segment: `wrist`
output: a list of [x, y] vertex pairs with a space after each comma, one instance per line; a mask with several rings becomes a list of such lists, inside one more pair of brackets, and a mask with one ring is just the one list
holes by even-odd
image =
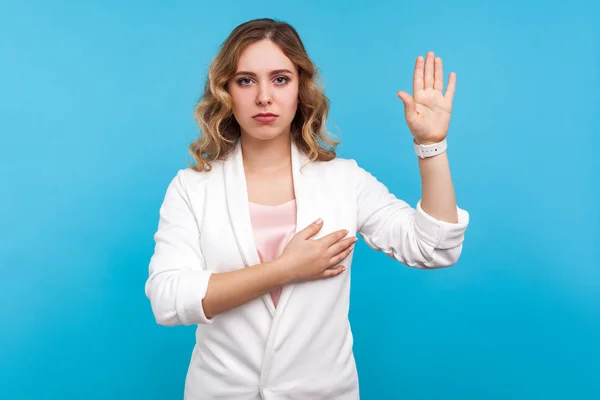
[[414, 151], [420, 159], [423, 159], [436, 156], [443, 153], [447, 150], [447, 145], [446, 138], [442, 139], [441, 141], [435, 142], [426, 141], [418, 142], [415, 137], [413, 140]]
[[277, 283], [277, 286], [281, 286], [290, 284], [294, 282], [295, 278], [293, 274], [290, 262], [286, 259], [281, 256], [276, 258], [270, 262], [272, 269], [275, 275], [275, 279]]

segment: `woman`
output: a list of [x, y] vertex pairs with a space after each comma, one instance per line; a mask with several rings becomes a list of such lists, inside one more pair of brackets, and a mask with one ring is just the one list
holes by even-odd
[[414, 209], [388, 192], [387, 188], [350, 159], [336, 158], [336, 144], [324, 131], [329, 102], [316, 84], [317, 72], [295, 30], [288, 24], [264, 18], [239, 25], [225, 41], [210, 68], [203, 98], [195, 112], [203, 135], [189, 148], [198, 164], [178, 172], [168, 187], [161, 209], [155, 250], [150, 262], [146, 292], [157, 322], [162, 325], [197, 325], [196, 341], [186, 379], [185, 394], [186, 399], [359, 399], [358, 376], [352, 351], [353, 339], [348, 319], [351, 260], [356, 234], [360, 234], [371, 248], [384, 252], [407, 266], [428, 269], [450, 266], [458, 261], [469, 214], [456, 205], [445, 148], [456, 76], [451, 73], [446, 94], [442, 95], [442, 61], [431, 53], [417, 59], [414, 82], [414, 97], [399, 91], [419, 159], [423, 187], [422, 199]]

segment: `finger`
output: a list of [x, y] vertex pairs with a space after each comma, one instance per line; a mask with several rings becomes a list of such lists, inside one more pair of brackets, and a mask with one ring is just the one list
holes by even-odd
[[343, 229], [331, 233], [317, 240], [319, 240], [320, 241], [328, 247], [332, 246], [332, 245], [340, 240], [346, 236], [349, 230]]
[[341, 252], [345, 251], [347, 249], [351, 246], [357, 241], [357, 237], [350, 237], [343, 240], [341, 240], [334, 244], [330, 247], [328, 253], [331, 257], [335, 256]]
[[443, 76], [443, 65], [442, 60], [439, 56], [435, 58], [434, 67], [434, 84], [433, 88], [438, 91], [443, 92], [443, 87], [444, 83]]
[[444, 97], [451, 102], [453, 102], [452, 101], [454, 97], [456, 86], [456, 73], [452, 72], [451, 74], [450, 72], [448, 84]]
[[403, 101], [405, 109], [405, 114], [410, 114], [414, 112], [415, 108], [414, 100], [412, 96], [411, 96], [407, 93], [403, 91], [398, 91], [397, 96]]
[[338, 264], [348, 257], [355, 247], [352, 245], [337, 255], [331, 258], [329, 262], [328, 266], [331, 267]]
[[327, 278], [336, 276], [340, 274], [346, 270], [346, 267], [342, 265], [339, 266], [334, 268], [329, 268], [325, 270], [322, 274], [322, 278]]
[[304, 239], [308, 239], [313, 236], [322, 228], [323, 224], [323, 222], [321, 218], [320, 218], [315, 221], [299, 232], [300, 236]]
[[433, 73], [434, 69], [434, 65], [433, 61], [434, 57], [434, 53], [432, 52], [428, 52], [426, 56], [425, 65], [424, 70], [425, 68], [424, 77], [424, 88], [426, 89], [433, 88], [434, 80], [434, 75]]
[[413, 96], [417, 92], [424, 89], [423, 88], [424, 65], [424, 60], [422, 56], [418, 56], [416, 60], [413, 79]]

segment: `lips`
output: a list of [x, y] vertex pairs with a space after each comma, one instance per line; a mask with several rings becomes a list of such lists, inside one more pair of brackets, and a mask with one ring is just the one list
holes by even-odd
[[264, 123], [272, 122], [276, 120], [278, 116], [276, 114], [270, 113], [261, 113], [254, 115], [252, 118], [259, 122]]

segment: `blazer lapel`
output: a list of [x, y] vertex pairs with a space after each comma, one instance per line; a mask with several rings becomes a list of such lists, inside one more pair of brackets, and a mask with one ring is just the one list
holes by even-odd
[[[311, 223], [315, 221], [319, 216], [315, 215], [315, 211], [312, 205], [312, 186], [310, 185], [309, 178], [306, 174], [306, 170], [311, 167], [307, 163], [309, 161], [305, 154], [299, 150], [292, 140], [291, 155], [292, 171], [294, 190], [296, 201], [296, 233], [305, 228]], [[277, 307], [275, 311], [278, 315], [282, 313], [295, 287], [294, 283], [283, 287]], [[306, 168], [301, 171], [301, 168], [306, 164]]]
[[[239, 251], [246, 267], [258, 264], [261, 262], [254, 240], [249, 210], [248, 194], [242, 155], [241, 144], [239, 140], [231, 155], [223, 164], [226, 205], [232, 228]], [[291, 151], [292, 172], [297, 211], [296, 220], [296, 233], [304, 228], [318, 218], [311, 206], [311, 187], [305, 174], [301, 169], [306, 163], [308, 159], [292, 141]], [[261, 296], [273, 317], [276, 313], [281, 313], [292, 293], [294, 284], [284, 286], [276, 309], [269, 293]]]
[[[246, 267], [259, 264], [261, 261], [256, 248], [252, 230], [249, 208], [248, 195], [240, 141], [237, 145], [223, 165], [224, 184], [226, 197], [226, 204], [231, 226], [234, 234], [237, 246]], [[268, 293], [262, 297], [272, 315], [274, 315], [274, 305]]]

